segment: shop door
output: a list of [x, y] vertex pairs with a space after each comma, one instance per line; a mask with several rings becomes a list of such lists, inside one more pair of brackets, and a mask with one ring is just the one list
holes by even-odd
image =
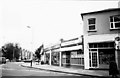
[[70, 66], [70, 52], [66, 52], [66, 66]]
[[98, 64], [99, 64], [98, 61], [98, 51], [90, 51], [90, 56], [89, 54], [90, 58], [89, 57], [90, 61], [90, 68], [98, 68], [99, 67]]

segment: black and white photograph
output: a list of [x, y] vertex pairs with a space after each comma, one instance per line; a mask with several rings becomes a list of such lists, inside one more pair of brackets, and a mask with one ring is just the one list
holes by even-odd
[[0, 0], [0, 78], [47, 78], [103, 78], [120, 78], [120, 0]]

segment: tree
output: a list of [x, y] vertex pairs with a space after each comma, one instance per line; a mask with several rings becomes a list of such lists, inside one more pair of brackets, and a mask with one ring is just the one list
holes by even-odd
[[17, 43], [16, 43], [14, 47], [14, 57], [15, 59], [19, 59], [21, 51], [21, 49]]
[[38, 48], [35, 52], [35, 54], [38, 60], [39, 59], [40, 61], [40, 52]]
[[43, 48], [43, 43], [35, 52], [36, 57], [38, 58], [38, 63], [41, 57], [40, 51], [41, 52]]
[[17, 43], [15, 43], [15, 45], [12, 43], [9, 43], [5, 44], [3, 47], [2, 45], [2, 50], [3, 56], [10, 60], [10, 61], [14, 59], [18, 60], [20, 56], [21, 49]]

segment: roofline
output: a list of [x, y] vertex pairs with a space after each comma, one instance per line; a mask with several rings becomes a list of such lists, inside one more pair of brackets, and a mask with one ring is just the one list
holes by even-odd
[[83, 35], [79, 36], [81, 37], [78, 37], [70, 39], [64, 40], [63, 38], [63, 43], [66, 42], [77, 40], [78, 40], [78, 39], [83, 37]]
[[93, 14], [98, 13], [100, 13], [112, 11], [120, 11], [120, 8], [109, 8], [111, 9], [106, 9], [98, 11], [90, 12], [85, 13], [81, 13], [82, 18], [83, 20], [83, 15]]

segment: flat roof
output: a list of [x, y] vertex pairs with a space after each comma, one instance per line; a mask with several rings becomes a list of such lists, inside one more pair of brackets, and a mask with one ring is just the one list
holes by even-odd
[[81, 13], [82, 19], [84, 14], [85, 15], [97, 13], [107, 12], [114, 11], [120, 11], [120, 8], [109, 8], [111, 9], [106, 9], [98, 11], [90, 12], [85, 13]]

